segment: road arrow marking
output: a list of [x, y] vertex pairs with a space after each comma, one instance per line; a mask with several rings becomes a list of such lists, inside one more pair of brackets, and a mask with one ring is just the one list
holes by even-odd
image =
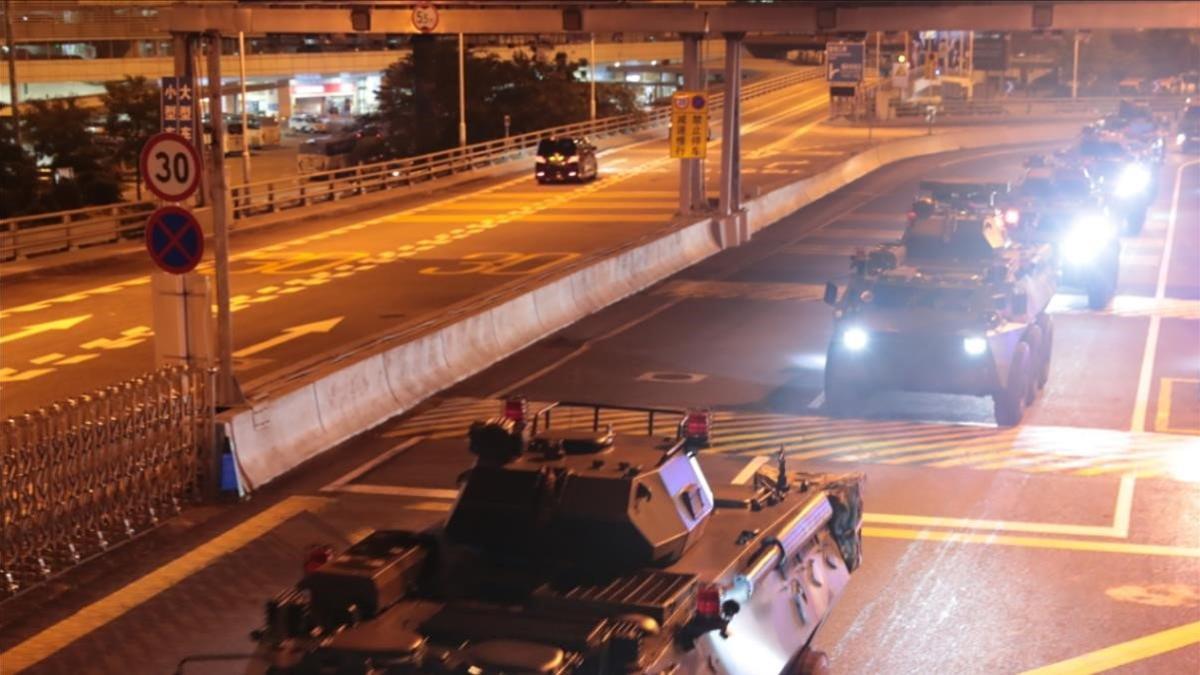
[[237, 358], [245, 358], [308, 334], [317, 333], [327, 333], [340, 323], [344, 317], [336, 317], [331, 319], [305, 324], [284, 329], [280, 335], [235, 352], [232, 355]]
[[57, 330], [68, 330], [88, 319], [93, 315], [88, 314], [27, 326], [19, 331], [9, 334], [0, 337], [0, 344], [18, 340], [45, 332]]

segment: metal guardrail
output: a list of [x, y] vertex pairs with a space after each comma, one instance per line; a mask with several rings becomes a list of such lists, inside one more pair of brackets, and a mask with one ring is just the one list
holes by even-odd
[[194, 498], [215, 479], [212, 454], [213, 404], [208, 372], [174, 366], [0, 422], [0, 599], [11, 597], [113, 547], [145, 533], [179, 511], [182, 502]]
[[[670, 109], [660, 108], [649, 112], [606, 118], [562, 126], [430, 154], [235, 186], [231, 190], [235, 223], [263, 215], [420, 183], [486, 167], [528, 156], [542, 138], [552, 135], [606, 136], [631, 133], [665, 124], [670, 118]], [[0, 220], [0, 262], [115, 242], [120, 239], [140, 237], [146, 217], [157, 205], [152, 201], [142, 201]], [[824, 78], [824, 68], [802, 68], [787, 74], [743, 85], [743, 100], [763, 96], [794, 85]], [[724, 95], [718, 91], [710, 97], [710, 104], [718, 115]]]
[[[944, 100], [937, 106], [939, 115], [950, 116], [1000, 115], [1017, 116], [1071, 114], [1093, 114], [1100, 115], [1114, 112], [1121, 100], [1147, 104], [1154, 112], [1175, 112], [1182, 108], [1184, 97], [1172, 95], [1153, 97], [1098, 97], [1071, 99], [1057, 98], [1025, 98], [954, 100]], [[908, 104], [894, 101], [892, 107], [896, 117], [925, 116], [927, 105], [919, 103]]]

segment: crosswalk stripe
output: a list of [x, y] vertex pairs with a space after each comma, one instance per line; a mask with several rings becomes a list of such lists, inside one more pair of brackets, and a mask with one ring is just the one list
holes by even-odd
[[[774, 413], [745, 413], [721, 410], [715, 412], [709, 452], [753, 458], [771, 455], [782, 446], [793, 461], [819, 460], [836, 462], [1016, 471], [1091, 476], [1131, 474], [1141, 477], [1157, 477], [1200, 483], [1200, 472], [1185, 473], [1185, 468], [1193, 465], [1192, 455], [1200, 451], [1200, 438], [1173, 434], [1135, 433], [1108, 429], [1029, 426], [1005, 429], [982, 425], [892, 420], [831, 419], [813, 415], [793, 415]], [[385, 436], [406, 436], [426, 434], [434, 438], [462, 437], [471, 422], [499, 415], [499, 401], [449, 399], [385, 432]], [[648, 417], [643, 412], [607, 409], [599, 416], [602, 427], [611, 424], [617, 432], [645, 434]], [[563, 406], [551, 410], [551, 429], [591, 429], [594, 421], [592, 408]], [[661, 412], [655, 419], [654, 434], [672, 435], [679, 416]], [[530, 402], [531, 414], [546, 407], [547, 403]]]

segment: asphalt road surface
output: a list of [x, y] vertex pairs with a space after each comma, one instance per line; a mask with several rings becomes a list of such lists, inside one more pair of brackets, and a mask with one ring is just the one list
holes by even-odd
[[[248, 652], [247, 632], [258, 625], [262, 602], [298, 576], [302, 553], [312, 542], [351, 542], [375, 527], [417, 528], [445, 516], [468, 456], [460, 440], [468, 422], [497, 412], [492, 396], [516, 390], [536, 401], [576, 400], [625, 405], [712, 406], [718, 412], [712, 449], [721, 465], [709, 481], [733, 482], [783, 444], [795, 469], [866, 472], [865, 562], [816, 640], [838, 673], [928, 673], [1100, 672], [1193, 673], [1200, 670], [1200, 426], [1196, 386], [1200, 379], [1200, 166], [1173, 158], [1162, 170], [1161, 192], [1142, 236], [1127, 242], [1119, 297], [1111, 310], [1088, 311], [1082, 298], [1063, 293], [1053, 306], [1057, 332], [1050, 384], [1018, 429], [996, 429], [987, 401], [949, 396], [878, 395], [858, 420], [829, 420], [820, 408], [822, 359], [831, 328], [830, 310], [819, 302], [818, 284], [845, 275], [848, 250], [897, 235], [919, 178], [1012, 178], [1026, 150], [956, 153], [910, 161], [882, 170], [794, 214], [755, 238], [548, 338], [422, 406], [344, 445], [238, 506], [194, 509], [164, 528], [8, 608], [0, 633], [0, 663], [37, 672], [167, 672], [184, 654]], [[188, 666], [187, 673], [229, 672], [241, 664], [207, 662]], [[627, 429], [638, 423], [625, 412], [602, 419]], [[591, 423], [590, 413], [564, 414], [557, 423]]]
[[[625, 147], [602, 153], [599, 180], [586, 185], [537, 186], [529, 166], [514, 166], [514, 173], [339, 216], [296, 222], [235, 236], [231, 245], [235, 367], [244, 389], [280, 367], [317, 354], [336, 350], [365, 337], [419, 322], [458, 302], [642, 235], [669, 227], [678, 205], [677, 161], [668, 159], [664, 129], [656, 130]], [[148, 273], [154, 268], [148, 258], [140, 255], [4, 281], [0, 329], [5, 335], [0, 373], [0, 418], [153, 370], [155, 353]], [[827, 111], [827, 86], [819, 80], [746, 102], [743, 115], [745, 187], [751, 191], [809, 175], [864, 147], [863, 130], [817, 128]], [[710, 188], [715, 189], [719, 143], [713, 142], [714, 161], [706, 162]], [[200, 272], [212, 275], [211, 264], [201, 264]]]

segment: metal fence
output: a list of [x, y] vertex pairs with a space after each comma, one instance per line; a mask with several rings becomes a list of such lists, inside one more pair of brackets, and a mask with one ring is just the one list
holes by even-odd
[[[277, 212], [420, 183], [478, 169], [529, 156], [541, 138], [551, 135], [582, 135], [599, 137], [636, 132], [666, 124], [670, 117], [669, 109], [661, 108], [645, 113], [612, 117], [562, 126], [425, 155], [358, 166], [351, 168], [297, 175], [281, 179], [257, 182], [231, 188], [235, 223]], [[0, 262], [108, 243], [140, 236], [147, 215], [156, 206], [152, 200], [0, 220]], [[803, 68], [778, 76], [743, 85], [743, 100], [759, 97], [805, 82], [824, 78], [823, 68]], [[724, 94], [716, 91], [710, 98], [710, 105], [718, 115]]]
[[[938, 115], [949, 116], [1003, 116], [1012, 117], [1046, 115], [1103, 115], [1116, 111], [1121, 100], [1147, 104], [1156, 113], [1175, 113], [1182, 109], [1184, 99], [1180, 96], [1154, 96], [1150, 97], [1096, 97], [1072, 99], [1054, 98], [981, 98], [969, 100], [947, 99], [936, 106]], [[910, 117], [925, 116], [926, 104], [891, 101], [894, 117]]]
[[87, 559], [149, 531], [216, 480], [212, 451], [213, 407], [209, 372], [174, 366], [5, 420], [0, 425], [0, 599], [13, 596]]

